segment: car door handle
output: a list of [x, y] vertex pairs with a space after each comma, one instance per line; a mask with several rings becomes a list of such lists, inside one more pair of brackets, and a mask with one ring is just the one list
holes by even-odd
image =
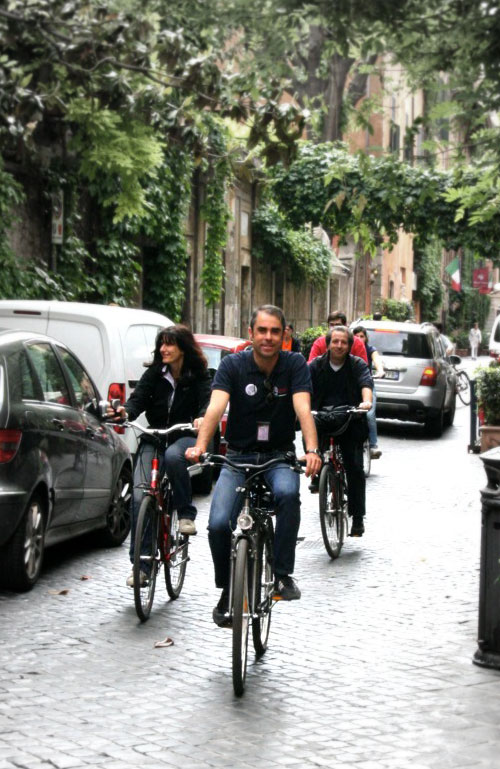
[[64, 431], [64, 423], [62, 420], [55, 418], [52, 419], [52, 424], [58, 429], [62, 431], [63, 429]]

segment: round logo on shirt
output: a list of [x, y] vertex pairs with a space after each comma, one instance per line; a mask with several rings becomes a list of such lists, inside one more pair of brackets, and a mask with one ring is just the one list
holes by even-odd
[[246, 386], [245, 390], [246, 394], [250, 396], [254, 396], [257, 392], [257, 388], [255, 384], [251, 383]]

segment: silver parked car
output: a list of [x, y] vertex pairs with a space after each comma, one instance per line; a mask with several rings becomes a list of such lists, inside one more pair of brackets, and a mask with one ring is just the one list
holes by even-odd
[[121, 545], [130, 530], [129, 502], [132, 482], [132, 460], [127, 446], [103, 417], [98, 392], [87, 370], [66, 346], [47, 336], [27, 331], [0, 330], [0, 586], [21, 591], [31, 589], [40, 575], [45, 547], [95, 529], [104, 545]]
[[431, 323], [419, 324], [388, 321], [367, 321], [361, 323], [368, 331], [369, 343], [375, 347], [384, 360], [385, 378], [375, 380], [377, 402], [376, 411], [377, 417], [424, 423], [429, 434], [438, 437], [442, 434], [444, 425], [450, 425], [454, 422], [456, 394], [456, 374], [454, 366], [462, 362], [458, 355], [448, 355], [440, 333]]

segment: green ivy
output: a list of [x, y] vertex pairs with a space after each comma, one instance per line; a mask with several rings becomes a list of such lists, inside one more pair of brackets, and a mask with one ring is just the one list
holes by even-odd
[[414, 313], [412, 304], [409, 302], [386, 298], [378, 298], [375, 302], [374, 310], [383, 314], [381, 315], [390, 320], [401, 322], [414, 319]]
[[307, 281], [318, 287], [324, 285], [327, 281], [330, 273], [331, 251], [306, 228], [293, 229], [288, 222], [284, 214], [274, 201], [268, 201], [255, 210], [252, 219], [253, 247], [253, 254], [261, 261], [274, 268], [286, 269], [288, 275], [294, 283], [299, 284]]
[[328, 326], [319, 326], [311, 327], [307, 329], [300, 335], [301, 351], [304, 356], [308, 358], [312, 346], [314, 342], [318, 337], [326, 335], [328, 331]]
[[420, 300], [421, 314], [422, 319], [432, 321], [438, 317], [438, 313], [442, 304], [443, 296], [443, 288], [441, 278], [442, 250], [443, 250], [442, 244], [438, 239], [434, 239], [420, 251], [414, 247], [414, 268], [417, 275], [417, 289], [416, 296]]
[[185, 225], [190, 203], [193, 163], [190, 153], [178, 147], [170, 147], [166, 150], [164, 165], [160, 168], [157, 178], [150, 183], [147, 190], [147, 214], [140, 219], [135, 219], [130, 226], [131, 231], [144, 242], [143, 277], [144, 292], [143, 297], [143, 304], [145, 308], [159, 312], [176, 321], [180, 320], [186, 291], [186, 269], [188, 258], [187, 244], [185, 234]]
[[201, 285], [206, 305], [213, 306], [218, 302], [221, 296], [224, 278], [223, 252], [227, 241], [227, 225], [230, 218], [230, 214], [226, 200], [226, 185], [230, 175], [230, 167], [227, 155], [227, 142], [225, 132], [220, 124], [211, 116], [206, 115], [206, 119], [210, 128], [209, 142], [214, 154], [211, 165], [206, 177], [205, 196], [200, 212], [203, 219], [206, 223], [205, 250], [205, 257], [201, 275]]

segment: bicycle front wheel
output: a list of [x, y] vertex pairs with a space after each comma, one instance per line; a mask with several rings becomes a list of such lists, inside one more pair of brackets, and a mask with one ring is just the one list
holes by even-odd
[[336, 559], [340, 554], [345, 535], [344, 505], [342, 484], [340, 479], [332, 466], [328, 463], [324, 465], [321, 471], [319, 485], [319, 508], [321, 531], [325, 548], [330, 558]]
[[165, 580], [167, 592], [170, 598], [174, 600], [179, 597], [182, 589], [185, 577], [188, 559], [189, 537], [181, 534], [179, 530], [179, 523], [177, 511], [170, 512], [169, 519], [169, 534], [167, 540], [166, 552], [164, 553], [165, 561]]
[[236, 696], [240, 696], [244, 693], [247, 663], [248, 634], [250, 614], [248, 569], [248, 548], [249, 544], [247, 539], [241, 538], [236, 545], [236, 557], [234, 567], [233, 598], [232, 670], [233, 686]]
[[469, 378], [467, 374], [464, 370], [460, 370], [457, 374], [456, 385], [456, 391], [460, 399], [464, 405], [470, 405], [470, 382]]
[[134, 599], [136, 611], [139, 618], [143, 622], [148, 619], [153, 603], [157, 573], [160, 565], [158, 545], [159, 513], [156, 499], [148, 494], [143, 500], [140, 507], [136, 527], [134, 549], [133, 575], [134, 583]]
[[257, 554], [255, 562], [256, 573], [254, 582], [255, 588], [252, 610], [252, 634], [254, 648], [257, 656], [261, 656], [267, 649], [271, 618], [272, 597], [274, 585], [272, 526], [259, 538]]

